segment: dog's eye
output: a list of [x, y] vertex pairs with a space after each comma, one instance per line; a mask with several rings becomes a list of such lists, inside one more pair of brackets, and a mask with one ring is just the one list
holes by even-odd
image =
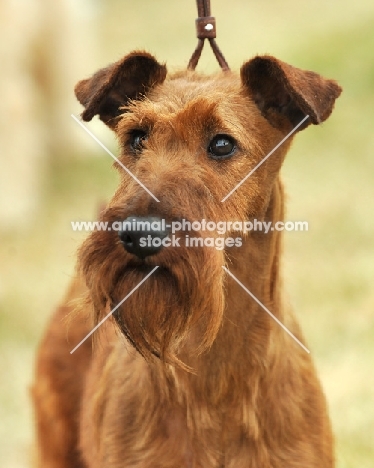
[[147, 134], [145, 131], [141, 130], [135, 130], [131, 132], [129, 142], [130, 140], [130, 145], [131, 149], [135, 152], [139, 152], [143, 149], [144, 145], [144, 142], [147, 138]]
[[236, 144], [235, 140], [231, 137], [227, 135], [222, 134], [218, 134], [213, 138], [209, 144], [208, 149], [209, 154], [211, 158], [216, 159], [224, 159], [230, 157], [235, 152], [236, 148]]

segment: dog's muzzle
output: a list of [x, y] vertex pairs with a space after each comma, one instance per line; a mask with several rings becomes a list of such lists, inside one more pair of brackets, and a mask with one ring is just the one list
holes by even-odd
[[144, 259], [145, 257], [157, 254], [163, 247], [163, 240], [168, 237], [169, 231], [165, 225], [165, 221], [158, 217], [143, 217], [131, 216], [122, 221], [122, 230], [119, 231], [119, 238], [125, 249], [128, 252], [135, 255], [141, 259]]

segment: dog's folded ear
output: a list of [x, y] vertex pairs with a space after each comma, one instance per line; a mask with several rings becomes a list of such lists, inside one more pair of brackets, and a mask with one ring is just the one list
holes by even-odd
[[271, 56], [257, 56], [244, 64], [241, 69], [241, 77], [244, 87], [248, 90], [264, 117], [275, 127], [283, 129], [287, 127], [287, 123], [296, 126], [306, 115], [310, 116], [299, 129], [305, 129], [310, 123], [319, 124], [327, 119], [333, 110], [335, 99], [339, 97], [342, 90], [336, 82], [325, 78], [311, 71], [305, 71], [287, 64]]
[[139, 52], [135, 51], [126, 56], [122, 59], [95, 73], [91, 78], [80, 81], [75, 88], [75, 93], [78, 100], [85, 108], [82, 114], [83, 121], [89, 121], [96, 115], [111, 128], [114, 129], [118, 120], [118, 116], [122, 113], [121, 108], [127, 104], [130, 100], [138, 99], [145, 95], [150, 89], [164, 81], [166, 77], [167, 71], [165, 65], [159, 64], [153, 56], [145, 52]]

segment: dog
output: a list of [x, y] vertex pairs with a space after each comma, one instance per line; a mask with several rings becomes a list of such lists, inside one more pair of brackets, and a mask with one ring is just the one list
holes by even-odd
[[[194, 71], [180, 71], [168, 76], [166, 66], [144, 51], [135, 51], [77, 84], [75, 94], [84, 108], [82, 119], [89, 122], [96, 115], [117, 134], [121, 154], [115, 165], [121, 178], [119, 187], [99, 218], [110, 226], [120, 223], [121, 230], [110, 229], [92, 232], [79, 249], [77, 274], [62, 306], [56, 311], [39, 349], [33, 393], [41, 468], [332, 468], [334, 464], [333, 437], [325, 399], [309, 353], [300, 344], [305, 342], [298, 324], [283, 298], [280, 272], [282, 233], [274, 229], [245, 232], [232, 226], [252, 220], [275, 223], [284, 220], [284, 194], [279, 172], [294, 134], [312, 124], [319, 124], [328, 118], [341, 91], [338, 84], [315, 73], [299, 69], [270, 56], [256, 56], [242, 65], [240, 75], [227, 70], [207, 77]], [[186, 228], [196, 220], [231, 226], [224, 234], [224, 247], [217, 232], [200, 229], [192, 233]], [[182, 226], [172, 237], [170, 226]], [[200, 241], [191, 246], [191, 236]], [[80, 342], [80, 346], [71, 354], [72, 347]], [[133, 223], [144, 227], [132, 229]]]

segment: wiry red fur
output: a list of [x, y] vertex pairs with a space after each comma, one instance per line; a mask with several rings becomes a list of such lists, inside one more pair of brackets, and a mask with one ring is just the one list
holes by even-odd
[[[280, 275], [281, 233], [274, 231], [249, 233], [240, 248], [168, 248], [142, 261], [124, 250], [115, 231], [94, 231], [79, 249], [77, 285], [83, 276], [86, 286], [68, 297], [82, 297], [79, 312], [71, 316], [69, 347], [61, 316], [72, 310], [67, 306], [60, 308], [40, 349], [34, 395], [37, 414], [41, 466], [52, 468], [330, 468], [334, 466], [332, 435], [324, 397], [309, 355], [236, 283], [223, 272], [224, 265], [300, 340], [304, 340], [290, 310], [283, 304]], [[310, 123], [318, 123], [328, 117], [341, 90], [336, 83], [309, 72], [300, 71], [271, 57], [256, 58], [243, 66], [241, 78], [230, 72], [205, 77], [194, 72], [181, 72], [165, 78], [166, 69], [148, 54], [135, 52], [77, 85], [76, 94], [86, 109], [87, 120], [97, 113], [117, 134], [121, 151], [120, 159], [160, 201], [156, 203], [120, 166], [121, 183], [101, 218], [110, 222], [137, 216], [156, 215], [169, 221], [175, 219], [223, 221], [242, 221], [254, 218], [274, 222], [283, 219], [283, 192], [278, 173], [291, 140], [275, 152], [224, 204], [220, 200], [295, 126], [294, 120], [312, 108]], [[68, 349], [80, 341], [94, 324], [81, 318], [85, 313], [96, 324], [158, 264], [159, 268], [96, 333], [92, 353], [90, 339], [71, 356]], [[230, 134], [238, 143], [234, 157], [219, 162], [207, 156], [207, 146], [216, 134]], [[140, 154], [130, 151], [129, 136], [133, 130], [143, 129], [149, 136]], [[305, 94], [301, 85], [303, 75], [307, 83]]]

